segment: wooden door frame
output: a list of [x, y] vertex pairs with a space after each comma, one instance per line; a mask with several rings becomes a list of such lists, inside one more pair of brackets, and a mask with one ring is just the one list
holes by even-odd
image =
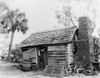
[[[39, 51], [40, 53], [40, 57], [41, 55], [41, 48], [45, 49], [47, 60], [47, 65], [48, 63], [48, 49], [47, 51], [48, 46], [41, 46], [37, 47], [37, 51], [38, 63], [39, 66]], [[45, 65], [45, 67], [46, 67], [46, 66]]]

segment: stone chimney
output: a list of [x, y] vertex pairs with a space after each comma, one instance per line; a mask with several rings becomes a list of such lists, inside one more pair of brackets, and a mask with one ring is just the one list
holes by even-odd
[[78, 50], [77, 54], [78, 58], [77, 61], [79, 61], [83, 63], [83, 65], [85, 68], [89, 66], [90, 64], [90, 56], [89, 58], [90, 52], [90, 45], [91, 41], [90, 43], [90, 38], [92, 34], [90, 32], [90, 28], [89, 30], [90, 24], [91, 23], [89, 18], [87, 17], [80, 17], [78, 21], [79, 21], [78, 35], [78, 41], [79, 39], [78, 46]]
[[88, 29], [89, 27], [88, 19], [89, 21], [88, 17], [80, 17], [78, 21], [79, 21], [79, 25], [78, 34], [78, 39], [81, 40], [85, 40], [89, 39]]

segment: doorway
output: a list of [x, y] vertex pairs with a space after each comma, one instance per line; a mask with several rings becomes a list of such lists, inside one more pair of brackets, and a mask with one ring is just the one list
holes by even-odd
[[48, 56], [47, 51], [47, 47], [39, 47], [38, 52], [38, 64], [40, 69], [45, 69], [45, 67], [48, 63]]

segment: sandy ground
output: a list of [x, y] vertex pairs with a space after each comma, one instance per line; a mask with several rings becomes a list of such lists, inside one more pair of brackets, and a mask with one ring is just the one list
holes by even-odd
[[[39, 73], [41, 72], [32, 72], [34, 71], [29, 72], [25, 72], [21, 71], [15, 67], [16, 64], [2, 61], [0, 61], [0, 78], [50, 78], [52, 77], [44, 76], [41, 74], [37, 74]], [[87, 76], [83, 75], [77, 76], [78, 75], [72, 76], [67, 76], [63, 78], [100, 78], [100, 74], [99, 74], [95, 76]], [[53, 77], [51, 78], [55, 78], [57, 77]]]

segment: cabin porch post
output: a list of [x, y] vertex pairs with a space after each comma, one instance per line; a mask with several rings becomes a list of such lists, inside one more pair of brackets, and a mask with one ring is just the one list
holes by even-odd
[[67, 51], [67, 66], [69, 71], [72, 71], [73, 66], [72, 65], [74, 61], [72, 60], [74, 60], [73, 57], [73, 43], [69, 43], [66, 47]]

